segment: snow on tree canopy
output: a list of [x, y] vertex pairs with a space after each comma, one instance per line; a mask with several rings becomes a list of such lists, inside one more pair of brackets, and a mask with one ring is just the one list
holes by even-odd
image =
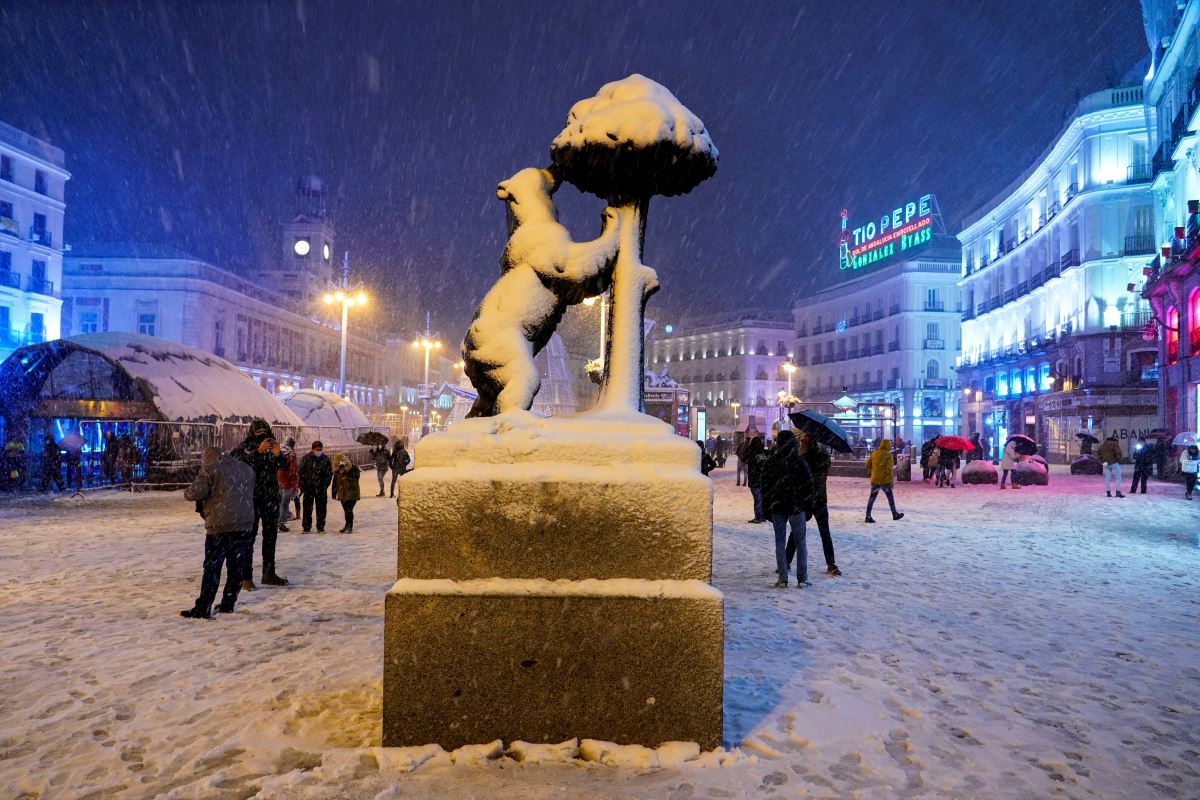
[[301, 422], [290, 410], [231, 363], [209, 353], [159, 338], [134, 333], [105, 332], [79, 335], [62, 340], [63, 344], [98, 354], [113, 363], [137, 382], [165, 420], [191, 422], [214, 421], [247, 421], [260, 417], [274, 424], [300, 426]]
[[555, 172], [582, 190], [606, 199], [677, 195], [686, 193], [714, 174], [717, 168], [718, 152], [702, 121], [678, 101], [670, 91], [654, 81], [636, 73], [624, 79], [603, 85], [595, 97], [579, 101], [570, 110], [565, 128], [552, 142], [551, 154]]
[[302, 389], [281, 393], [274, 396], [301, 420], [304, 425], [353, 429], [370, 427], [370, 422], [358, 406], [352, 402], [334, 393], [310, 389]]

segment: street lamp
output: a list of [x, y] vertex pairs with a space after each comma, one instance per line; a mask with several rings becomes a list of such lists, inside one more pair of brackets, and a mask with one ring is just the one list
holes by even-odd
[[738, 427], [739, 415], [739, 410], [741, 403], [733, 399], [729, 404], [733, 411], [734, 419], [734, 430], [736, 431]]
[[401, 425], [402, 439], [408, 436], [407, 424], [406, 424], [409, 407], [407, 404], [403, 404], [399, 407], [402, 413], [402, 421]]
[[354, 306], [362, 307], [367, 305], [368, 299], [366, 293], [361, 290], [354, 294], [340, 289], [333, 292], [325, 294], [323, 298], [325, 304], [330, 305], [338, 302], [341, 306], [340, 362], [338, 392], [339, 396], [345, 396], [345, 371], [347, 344], [347, 330], [349, 309]]
[[797, 369], [796, 365], [790, 361], [786, 361], [781, 365], [787, 377], [787, 395], [790, 397], [793, 393], [793, 386], [792, 384], [793, 376]]
[[424, 382], [419, 393], [423, 403], [422, 418], [422, 437], [429, 432], [429, 402], [431, 391], [429, 379], [430, 355], [432, 351], [442, 349], [442, 343], [428, 335], [428, 323], [426, 335], [412, 342], [413, 349], [424, 349]]

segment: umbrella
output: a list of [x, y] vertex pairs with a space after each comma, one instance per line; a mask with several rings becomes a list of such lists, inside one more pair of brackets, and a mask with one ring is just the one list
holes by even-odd
[[1190, 432], [1182, 432], [1175, 436], [1175, 437], [1172, 441], [1172, 445], [1177, 446], [1189, 446], [1197, 444], [1199, 438], [1196, 433]]
[[1087, 442], [1091, 444], [1099, 444], [1099, 439], [1093, 435], [1085, 432], [1081, 432], [1076, 434], [1077, 438], [1081, 439], [1082, 441]]
[[946, 435], [938, 438], [935, 443], [938, 448], [968, 452], [975, 450], [975, 444], [969, 440], [963, 437], [955, 435]]
[[84, 445], [84, 440], [79, 434], [74, 432], [66, 435], [61, 438], [58, 443], [60, 448], [72, 452], [81, 452]]
[[358, 443], [374, 447], [381, 447], [386, 445], [390, 439], [387, 436], [377, 431], [366, 431], [358, 436], [356, 440]]
[[1011, 442], [1015, 443], [1015, 447], [1018, 454], [1026, 456], [1036, 455], [1038, 447], [1035, 441], [1030, 437], [1020, 434], [1015, 434], [1006, 439], [1006, 445]]
[[812, 435], [817, 442], [829, 447], [838, 452], [849, 453], [853, 452], [848, 440], [848, 435], [844, 429], [830, 418], [811, 410], [804, 410], [797, 412], [793, 412], [788, 415], [796, 429]]

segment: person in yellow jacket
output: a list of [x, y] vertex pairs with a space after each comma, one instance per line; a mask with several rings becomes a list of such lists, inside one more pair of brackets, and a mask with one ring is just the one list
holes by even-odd
[[887, 439], [882, 439], [867, 460], [867, 469], [870, 477], [871, 489], [866, 511], [865, 523], [874, 523], [871, 513], [878, 493], [882, 490], [888, 501], [894, 520], [899, 520], [905, 515], [897, 510], [893, 494], [894, 472], [894, 460], [891, 448], [891, 441]]

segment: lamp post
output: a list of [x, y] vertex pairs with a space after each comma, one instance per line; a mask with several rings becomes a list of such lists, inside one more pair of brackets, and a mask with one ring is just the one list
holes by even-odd
[[403, 404], [399, 407], [402, 413], [402, 421], [401, 426], [402, 438], [407, 438], [408, 433], [406, 421], [407, 421], [407, 414], [409, 410], [409, 406], [407, 404]]
[[338, 392], [339, 396], [345, 396], [345, 381], [348, 319], [349, 309], [355, 306], [364, 307], [368, 301], [366, 293], [360, 290], [355, 294], [343, 289], [324, 294], [324, 301], [328, 306], [338, 302], [341, 306], [340, 354], [339, 365], [339, 377]]
[[783, 363], [782, 367], [787, 377], [787, 394], [789, 397], [793, 395], [793, 386], [792, 382], [794, 373], [797, 369], [796, 365], [789, 360]]
[[422, 436], [429, 433], [429, 403], [431, 392], [431, 388], [429, 384], [429, 377], [430, 355], [432, 351], [441, 349], [442, 345], [430, 332], [430, 315], [427, 314], [426, 333], [412, 343], [413, 349], [424, 349], [424, 381], [419, 394], [423, 404], [422, 413], [422, 425], [421, 432]]
[[734, 432], [736, 433], [738, 427], [739, 417], [739, 411], [741, 403], [733, 399], [729, 404], [733, 411], [734, 420], [733, 423]]
[[605, 359], [605, 345], [607, 314], [607, 292], [596, 297], [590, 297], [583, 300], [585, 306], [593, 306], [599, 298], [600, 304], [599, 333], [599, 356], [597, 361], [602, 371]]

